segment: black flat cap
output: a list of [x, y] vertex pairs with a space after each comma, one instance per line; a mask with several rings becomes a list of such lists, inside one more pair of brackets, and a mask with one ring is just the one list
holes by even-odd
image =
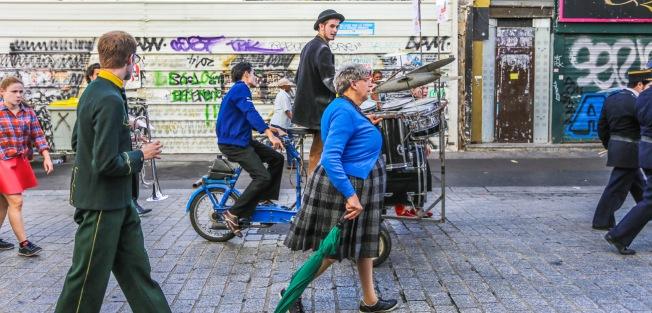
[[328, 9], [321, 12], [313, 26], [314, 30], [318, 30], [320, 24], [330, 19], [337, 19], [341, 21], [339, 22], [344, 22], [345, 18], [342, 14], [338, 13], [334, 10], [330, 9]]

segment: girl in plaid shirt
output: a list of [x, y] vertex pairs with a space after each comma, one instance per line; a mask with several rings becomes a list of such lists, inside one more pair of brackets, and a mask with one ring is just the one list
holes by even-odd
[[[33, 109], [23, 104], [24, 85], [17, 77], [7, 77], [0, 82], [0, 97], [4, 102], [0, 101], [0, 226], [4, 221], [5, 217], [9, 214], [9, 221], [20, 245], [18, 254], [24, 256], [36, 256], [42, 249], [29, 241], [24, 230], [22, 214], [23, 191], [37, 185], [36, 178], [29, 162], [32, 157], [32, 146], [36, 146], [44, 159], [43, 165], [47, 175], [53, 171], [53, 165], [49, 153], [49, 147]], [[14, 245], [0, 239], [0, 250], [14, 249]]]

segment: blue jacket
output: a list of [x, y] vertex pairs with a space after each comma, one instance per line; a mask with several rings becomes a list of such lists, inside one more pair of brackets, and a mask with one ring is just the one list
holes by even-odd
[[640, 133], [642, 137], [639, 146], [639, 164], [641, 168], [652, 169], [652, 142], [649, 142], [652, 135], [652, 88], [649, 88], [640, 94], [636, 101], [637, 117], [641, 128]]
[[366, 179], [380, 155], [382, 142], [380, 131], [348, 100], [343, 98], [337, 98], [328, 105], [321, 118], [321, 137], [324, 144], [321, 159], [321, 164], [325, 170], [332, 184], [347, 198], [356, 193], [347, 175]]
[[252, 138], [251, 133], [253, 128], [262, 134], [268, 127], [258, 112], [255, 108], [251, 99], [252, 98], [250, 90], [246, 84], [242, 81], [237, 81], [223, 98], [217, 119], [216, 126], [217, 144], [233, 145], [243, 147], [247, 147]]

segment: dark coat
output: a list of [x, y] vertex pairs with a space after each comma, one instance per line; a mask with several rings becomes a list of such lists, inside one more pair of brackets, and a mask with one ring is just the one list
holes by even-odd
[[652, 139], [652, 114], [652, 88], [649, 88], [640, 94], [636, 102], [637, 115], [641, 130], [640, 129], [641, 140], [639, 147], [639, 164], [641, 168], [652, 169]]
[[607, 166], [627, 168], [638, 168], [638, 141], [640, 137], [640, 127], [636, 115], [636, 95], [628, 90], [625, 89], [606, 98], [603, 105], [598, 125], [598, 135], [604, 147], [608, 149], [608, 153]]
[[86, 88], [79, 101], [77, 112], [77, 121], [72, 140], [76, 153], [71, 180], [70, 193], [70, 204], [76, 208], [90, 210], [102, 210], [123, 209], [129, 207], [132, 201], [132, 184], [136, 182], [136, 174], [142, 169], [143, 161], [143, 154], [140, 150], [132, 151], [129, 122], [128, 121], [126, 96], [123, 90], [107, 79], [99, 77]]
[[335, 72], [334, 61], [334, 57], [327, 43], [321, 37], [317, 36], [305, 45], [301, 53], [300, 60], [295, 81], [297, 85], [294, 105], [292, 122], [294, 123], [313, 130], [319, 130], [321, 117], [323, 112], [328, 105], [335, 97], [336, 93], [333, 83]]

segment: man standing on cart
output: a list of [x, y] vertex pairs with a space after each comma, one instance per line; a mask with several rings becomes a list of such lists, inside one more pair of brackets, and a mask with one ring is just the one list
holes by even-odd
[[320, 161], [323, 145], [319, 133], [322, 114], [330, 102], [334, 99], [336, 94], [333, 82], [335, 74], [334, 57], [328, 44], [335, 39], [340, 23], [344, 21], [344, 16], [329, 8], [320, 13], [313, 27], [318, 32], [317, 36], [306, 44], [301, 53], [295, 81], [297, 84], [295, 101], [293, 112], [292, 123], [308, 128], [313, 135], [313, 141], [310, 149], [308, 173], [312, 173]]

